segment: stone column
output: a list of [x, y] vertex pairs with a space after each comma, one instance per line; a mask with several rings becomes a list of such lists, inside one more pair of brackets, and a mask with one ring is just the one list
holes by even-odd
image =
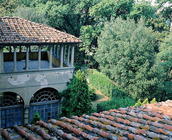
[[73, 68], [74, 64], [74, 47], [76, 46], [72, 46], [71, 59], [71, 65]]
[[30, 46], [27, 46], [26, 49], [26, 70], [30, 69], [29, 68], [29, 50]]
[[56, 45], [56, 58], [59, 58], [59, 45]]
[[50, 46], [49, 55], [49, 68], [52, 68], [52, 47], [54, 46]]
[[63, 67], [63, 55], [64, 57], [63, 52], [64, 47], [62, 45], [61, 48], [61, 52], [60, 63], [60, 67]]
[[24, 108], [24, 124], [28, 124], [29, 122], [29, 105], [25, 105]]
[[14, 46], [14, 52], [13, 56], [14, 66], [13, 71], [16, 72], [17, 70], [17, 59], [16, 46]]
[[70, 46], [68, 46], [68, 52], [67, 61], [67, 65], [70, 66]]
[[3, 73], [4, 71], [4, 59], [3, 52], [3, 48], [4, 47], [0, 46], [0, 73]]
[[42, 47], [38, 46], [38, 68], [40, 71], [41, 67], [41, 48]]

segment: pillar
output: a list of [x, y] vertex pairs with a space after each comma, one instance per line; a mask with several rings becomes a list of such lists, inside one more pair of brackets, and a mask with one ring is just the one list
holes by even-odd
[[16, 72], [17, 70], [17, 59], [16, 46], [14, 46], [14, 51], [13, 58], [14, 64], [13, 71]]
[[24, 108], [24, 124], [28, 124], [29, 122], [29, 105], [25, 105]]
[[41, 48], [42, 47], [38, 46], [38, 68], [40, 71], [41, 67]]
[[29, 68], [29, 52], [30, 48], [29, 50], [30, 46], [27, 46], [26, 49], [26, 70], [30, 69]]
[[56, 58], [59, 58], [59, 45], [56, 45]]
[[55, 57], [57, 52], [56, 51], [56, 46], [54, 44], [53, 49], [53, 54]]
[[53, 46], [50, 46], [49, 55], [49, 68], [52, 68], [52, 50]]
[[68, 51], [67, 62], [68, 67], [70, 64], [70, 46], [68, 46]]
[[74, 64], [74, 46], [72, 46], [71, 59], [71, 65], [73, 68]]
[[64, 48], [65, 47], [61, 46], [61, 54], [60, 63], [60, 67], [63, 67], [63, 52]]
[[0, 46], [0, 73], [3, 73], [4, 71], [4, 61], [3, 52], [3, 48], [4, 47]]

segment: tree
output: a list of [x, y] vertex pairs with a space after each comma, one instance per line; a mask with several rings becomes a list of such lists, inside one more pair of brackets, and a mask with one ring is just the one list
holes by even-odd
[[19, 7], [14, 11], [13, 15], [16, 16], [29, 20], [35, 22], [43, 24], [45, 24], [49, 21], [47, 21], [44, 14], [43, 13], [39, 13], [35, 8], [27, 7]]
[[77, 115], [81, 115], [85, 113], [89, 113], [91, 110], [91, 100], [89, 88], [87, 84], [86, 77], [85, 78], [85, 73], [79, 70], [79, 71], [76, 72], [73, 78], [69, 84], [68, 83], [68, 88], [64, 93], [65, 99], [63, 107], [63, 112], [62, 110], [63, 115], [68, 116]]
[[172, 99], [172, 33], [170, 33], [161, 44], [160, 51], [157, 55], [156, 60], [156, 69], [158, 70], [159, 74], [160, 77], [161, 75], [161, 88], [163, 92], [162, 92], [161, 96], [161, 100], [163, 100]]
[[158, 83], [157, 74], [154, 67], [155, 52], [155, 48], [157, 48], [156, 37], [152, 30], [149, 28], [145, 27], [144, 22], [140, 20], [137, 25], [134, 20], [128, 19], [123, 21], [121, 18], [117, 18], [116, 20], [106, 23], [104, 28], [99, 38], [98, 43], [98, 48], [95, 57], [100, 66], [100, 70], [108, 75], [112, 79], [120, 86], [126, 90], [132, 97], [137, 98], [146, 98], [144, 97], [152, 98], [156, 93], [157, 85]]
[[159, 6], [159, 10], [158, 11], [162, 16], [163, 17], [168, 21], [169, 20], [171, 22], [172, 15], [171, 17], [172, 13], [172, 0], [157, 0], [159, 5], [158, 8]]
[[140, 2], [135, 2], [133, 5], [133, 7], [130, 13], [130, 17], [134, 19], [136, 20], [134, 21], [138, 21], [142, 18], [144, 18], [146, 20], [151, 19], [155, 17], [156, 9], [157, 11], [156, 7], [152, 6], [150, 2], [142, 1]]
[[19, 3], [19, 0], [0, 0], [0, 16], [8, 16], [12, 14], [17, 7]]
[[93, 6], [90, 10], [90, 15], [94, 17], [94, 19], [102, 22], [109, 21], [112, 17], [116, 18], [120, 16], [124, 18], [127, 18], [127, 14], [128, 16], [130, 12], [133, 4], [135, 2], [132, 0], [101, 0], [100, 2]]
[[114, 0], [98, 0], [96, 4], [95, 2], [90, 8], [88, 12], [91, 20], [91, 22], [87, 24], [82, 26], [80, 32], [80, 38], [82, 39], [83, 43], [81, 47], [81, 50], [85, 52], [86, 55], [85, 56], [86, 63], [89, 67], [93, 68], [97, 68], [98, 67], [98, 63], [97, 63], [94, 58], [95, 52], [96, 47], [97, 49], [97, 40], [100, 34], [102, 29], [103, 29], [104, 25], [105, 22], [110, 21], [111, 18], [116, 18], [120, 16], [126, 19], [130, 12], [134, 1], [132, 0], [122, 0], [118, 1]]

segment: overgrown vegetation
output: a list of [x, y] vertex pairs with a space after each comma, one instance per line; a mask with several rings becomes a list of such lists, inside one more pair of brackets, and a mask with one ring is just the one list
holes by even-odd
[[77, 115], [81, 115], [86, 113], [87, 114], [91, 112], [91, 102], [90, 91], [86, 80], [85, 73], [85, 72], [79, 70], [75, 73], [73, 78], [68, 85], [68, 89], [65, 91], [64, 92], [64, 96], [65, 98], [63, 106], [62, 115], [67, 116]]
[[130, 19], [124, 20], [120, 18], [115, 19], [110, 22], [106, 23], [101, 35], [99, 38], [98, 43], [99, 46], [96, 53], [96, 59], [100, 66], [100, 70], [108, 75], [112, 79], [121, 87], [125, 89], [132, 97], [137, 99], [140, 98], [145, 98], [145, 96], [151, 98], [155, 95], [159, 80], [158, 79], [157, 74], [154, 68], [154, 63], [157, 45], [157, 40], [155, 35], [152, 29], [145, 26], [142, 20], [136, 25], [135, 21]]
[[117, 96], [119, 95], [112, 97], [113, 98], [109, 101], [106, 101], [98, 104], [97, 107], [97, 112], [104, 111], [104, 110], [117, 109], [121, 107], [127, 107], [135, 105], [135, 100], [130, 97], [126, 96]]
[[36, 112], [34, 115], [32, 122], [33, 123], [35, 123], [41, 119], [41, 117], [39, 113], [40, 112]]
[[172, 81], [171, 83], [172, 75], [172, 70], [171, 72], [172, 68], [172, 33], [171, 33], [167, 36], [166, 37], [161, 44], [159, 53], [157, 54], [156, 63], [156, 68], [158, 71], [161, 82], [161, 87], [162, 93], [157, 96], [163, 100], [172, 99]]
[[109, 101], [107, 101], [100, 103], [97, 104], [97, 112], [104, 111], [102, 110], [107, 110], [115, 108], [125, 107], [132, 106], [135, 104], [135, 100], [129, 96], [125, 91], [120, 88], [111, 80], [104, 74], [94, 69], [91, 69], [87, 71], [87, 76], [88, 82], [90, 86], [91, 87], [95, 89], [100, 91], [104, 95], [109, 97]]
[[102, 94], [103, 94], [111, 98], [111, 97], [119, 95], [121, 95], [125, 94], [123, 90], [116, 86], [107, 76], [102, 73], [98, 72], [97, 70], [91, 69], [89, 71], [88, 69], [87, 75], [88, 83], [89, 83], [91, 87], [95, 88], [96, 90], [100, 90]]

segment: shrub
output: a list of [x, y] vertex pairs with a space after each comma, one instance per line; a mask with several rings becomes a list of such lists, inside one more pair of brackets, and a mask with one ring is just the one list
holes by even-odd
[[146, 98], [143, 102], [142, 104], [144, 105], [145, 104], [149, 104], [148, 98]]
[[95, 88], [96, 90], [100, 90], [102, 94], [103, 94], [111, 98], [112, 96], [121, 95], [121, 96], [125, 94], [126, 94], [123, 90], [116, 86], [107, 76], [100, 72], [99, 72], [96, 70], [90, 69], [92, 70], [88, 70], [87, 75], [88, 83], [89, 83], [91, 87]]
[[136, 107], [140, 106], [151, 103], [152, 104], [157, 103], [156, 98], [153, 98], [149, 103], [149, 101], [147, 97], [145, 100], [144, 99], [142, 103], [140, 98], [137, 102], [136, 102], [134, 106]]
[[32, 122], [33, 123], [35, 123], [41, 119], [39, 112], [36, 112], [34, 115]]
[[140, 98], [135, 104], [134, 106], [137, 107], [137, 106], [141, 106], [142, 105], [141, 100]]
[[154, 98], [149, 102], [152, 104], [157, 103], [156, 98]]
[[65, 99], [63, 104], [63, 108], [62, 115], [67, 116], [77, 115], [81, 115], [86, 113], [86, 114], [91, 112], [91, 103], [89, 87], [88, 87], [85, 75], [85, 73], [79, 70], [79, 71], [76, 72], [73, 78], [68, 85], [68, 87], [66, 91], [64, 91], [64, 95]]
[[98, 104], [97, 107], [97, 112], [108, 110], [113, 109], [117, 109], [121, 107], [125, 107], [132, 106], [135, 104], [135, 100], [130, 97], [123, 96], [125, 97], [114, 97], [109, 101], [103, 102]]

